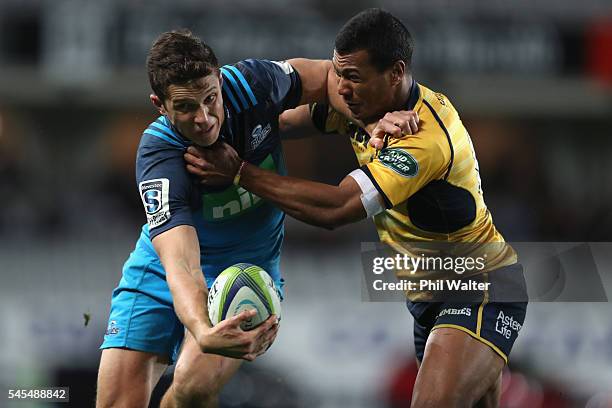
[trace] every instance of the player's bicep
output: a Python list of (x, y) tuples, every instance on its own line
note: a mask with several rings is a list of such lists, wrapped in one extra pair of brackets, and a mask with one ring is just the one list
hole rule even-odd
[(327, 82), (328, 78), (328, 74), (331, 68), (331, 60), (313, 60), (301, 58), (287, 60), (291, 65), (299, 74), (302, 86), (302, 96), (299, 104), (301, 105), (316, 102), (327, 102), (328, 88)]
[(329, 106), (335, 111), (345, 117), (351, 117), (351, 113), (342, 97), (338, 91), (339, 79), (330, 60), (320, 60), (294, 59), (289, 61), (300, 75), (301, 78), (303, 91), (301, 103), (323, 103)]

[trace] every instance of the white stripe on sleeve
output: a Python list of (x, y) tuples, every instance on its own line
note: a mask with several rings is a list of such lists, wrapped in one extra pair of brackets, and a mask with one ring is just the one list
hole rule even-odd
[(361, 169), (357, 169), (348, 174), (358, 183), (362, 193), (360, 197), (368, 218), (372, 217), (384, 211), (385, 211), (384, 200), (382, 196), (370, 179)]

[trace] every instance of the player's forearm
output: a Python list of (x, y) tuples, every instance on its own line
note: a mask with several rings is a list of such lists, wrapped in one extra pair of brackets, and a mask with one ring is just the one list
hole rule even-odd
[(365, 211), (357, 211), (353, 208), (349, 208), (351, 199), (341, 187), (289, 177), (279, 175), (273, 172), (261, 169), (259, 167), (247, 164), (241, 174), (240, 185), (260, 197), (275, 204), (289, 215), (306, 223), (313, 225), (331, 229), (349, 223), (354, 222), (365, 217)]
[(196, 339), (200, 339), (206, 332), (210, 325), (207, 314), (207, 290), (200, 264), (200, 253), (198, 239), (195, 229), (188, 225), (179, 225), (164, 232), (153, 238), (153, 244), (165, 269), (167, 282), (172, 296), (175, 310), (180, 320)]
[(188, 266), (184, 261), (178, 260), (167, 265), (163, 264), (166, 271), (168, 284), (172, 297), (175, 311), (179, 319), (183, 324), (194, 336), (197, 339), (201, 338), (210, 326), (207, 314), (207, 297), (208, 293), (201, 269), (195, 270), (190, 270)]

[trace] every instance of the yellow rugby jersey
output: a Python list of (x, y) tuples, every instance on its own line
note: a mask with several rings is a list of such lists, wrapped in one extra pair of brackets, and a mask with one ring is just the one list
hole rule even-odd
[(340, 113), (323, 104), (311, 104), (311, 117), (316, 127), (326, 133), (338, 133), (350, 136), (352, 145), (362, 170), (371, 180), (384, 199), (387, 210), (373, 217), (381, 241), (404, 253), (412, 252), (401, 246), (400, 242), (434, 242), (493, 243), (486, 246), (487, 261), (485, 269), (471, 273), (473, 275), (513, 264), (517, 261), (516, 254), (495, 227), (490, 213), (483, 199), (478, 165), (471, 139), (458, 114), (446, 96), (435, 92), (413, 81), (406, 110), (416, 110), (420, 120), (418, 133), (401, 139), (388, 138), (384, 148), (378, 152), (368, 144), (370, 137), (365, 130)]

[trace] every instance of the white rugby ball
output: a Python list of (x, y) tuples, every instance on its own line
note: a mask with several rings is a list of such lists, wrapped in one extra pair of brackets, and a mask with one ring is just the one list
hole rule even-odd
[(258, 314), (241, 324), (242, 330), (251, 330), (265, 321), (271, 314), (275, 314), (279, 320), (281, 312), (280, 299), (274, 281), (265, 270), (255, 265), (244, 263), (240, 263), (223, 270), (215, 280), (209, 291), (207, 304), (210, 321), (214, 325), (225, 319), (236, 315), (245, 310), (255, 309)]

